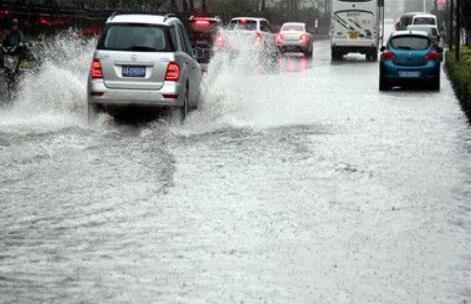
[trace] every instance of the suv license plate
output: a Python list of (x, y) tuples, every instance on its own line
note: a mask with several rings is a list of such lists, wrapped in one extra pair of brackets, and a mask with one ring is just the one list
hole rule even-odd
[(145, 77), (146, 73), (146, 68), (142, 66), (123, 66), (122, 69), (122, 73), (123, 77)]
[(405, 78), (418, 78), (422, 75), (421, 74), (420, 72), (412, 71), (401, 71), (403, 72), (399, 72), (399, 76)]

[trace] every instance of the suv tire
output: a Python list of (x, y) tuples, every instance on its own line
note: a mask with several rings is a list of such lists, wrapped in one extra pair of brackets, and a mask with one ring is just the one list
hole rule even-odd
[(96, 105), (92, 104), (88, 104), (88, 123), (90, 123), (90, 124), (95, 122), (100, 114), (103, 113), (103, 109), (100, 107)]
[(188, 114), (189, 110), (189, 92), (188, 85), (187, 85), (184, 96), (183, 105), (178, 107), (175, 107), (171, 109), (171, 118), (173, 122), (178, 123), (183, 123), (185, 120)]

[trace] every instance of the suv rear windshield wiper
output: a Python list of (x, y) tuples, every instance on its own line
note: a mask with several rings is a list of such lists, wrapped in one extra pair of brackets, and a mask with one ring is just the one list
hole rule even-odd
[(127, 50), (134, 51), (151, 51), (155, 52), (159, 51), (157, 49), (152, 47), (144, 46), (134, 45), (136, 46), (132, 46)]

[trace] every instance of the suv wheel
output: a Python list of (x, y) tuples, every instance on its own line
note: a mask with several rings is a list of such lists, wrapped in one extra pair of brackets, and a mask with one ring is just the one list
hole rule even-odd
[(91, 104), (88, 104), (88, 122), (90, 123), (94, 123), (97, 119), (98, 117), (103, 111), (99, 106)]
[(179, 107), (172, 108), (171, 111), (171, 118), (173, 122), (178, 123), (183, 123), (186, 118), (189, 111), (189, 93), (188, 86), (185, 91), (184, 99), (183, 101), (183, 105)]
[(343, 59), (343, 55), (337, 48), (333, 47), (332, 46), (331, 53), (332, 61), (339, 61)]
[(180, 110), (181, 112), (181, 118), (183, 122), (186, 118), (188, 114), (189, 110), (189, 91), (188, 86), (185, 92), (184, 103)]

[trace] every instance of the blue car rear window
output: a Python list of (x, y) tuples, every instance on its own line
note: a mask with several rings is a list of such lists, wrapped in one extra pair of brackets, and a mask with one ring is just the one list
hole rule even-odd
[(431, 43), (430, 39), (426, 37), (416, 36), (401, 36), (397, 37), (393, 37), (390, 42), (391, 46), (396, 49), (413, 50), (424, 50), (429, 48)]

